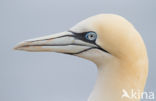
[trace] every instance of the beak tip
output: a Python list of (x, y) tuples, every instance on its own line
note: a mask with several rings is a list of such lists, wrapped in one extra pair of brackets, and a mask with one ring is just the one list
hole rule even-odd
[(22, 50), (22, 48), (25, 44), (25, 42), (21, 42), (17, 44), (13, 49), (16, 50)]
[(18, 50), (19, 48), (20, 47), (17, 46), (13, 47), (13, 50)]
[(13, 50), (21, 50), (19, 45), (15, 45), (17, 46), (13, 47)]

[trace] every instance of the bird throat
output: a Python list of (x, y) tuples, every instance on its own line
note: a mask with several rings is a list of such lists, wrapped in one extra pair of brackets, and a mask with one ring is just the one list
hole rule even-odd
[[(144, 80), (142, 80), (138, 79), (138, 75), (134, 75), (130, 73), (127, 72), (128, 69), (121, 66), (117, 61), (112, 61), (111, 59), (111, 62), (108, 61), (102, 65), (98, 66), (98, 73), (96, 83), (92, 92), (88, 100), (89, 101), (140, 101), (140, 99), (130, 98), (124, 97), (123, 94), (124, 93), (123, 90), (124, 90), (128, 93), (132, 92), (130, 91), (132, 90), (136, 90), (143, 91), (144, 87)], [(129, 67), (127, 68), (131, 68), (133, 67)], [(131, 71), (130, 69), (129, 71)]]

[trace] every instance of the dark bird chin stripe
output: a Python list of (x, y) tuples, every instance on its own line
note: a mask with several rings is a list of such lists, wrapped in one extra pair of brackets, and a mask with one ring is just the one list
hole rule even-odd
[[(103, 48), (96, 47), (93, 47), (86, 49), (79, 52), (73, 53), (63, 53), (65, 54), (74, 55), (82, 53), (92, 49), (98, 49), (102, 51), (104, 51), (106, 50), (101, 49)], [(106, 52), (107, 52), (108, 51), (106, 51)]]
[[(38, 45), (26, 45), (21, 47), (25, 47), (38, 46), (67, 46), (71, 45), (80, 46), (86, 46), (88, 45), (76, 44), (52, 44), (54, 45), (48, 44), (42, 44)], [(68, 54), (72, 55), (79, 54), (86, 51), (93, 49), (98, 49), (107, 53), (108, 53), (108, 52), (100, 47), (101, 46), (95, 45), (98, 47), (91, 47), (86, 49), (79, 52), (73, 53), (65, 53), (63, 54)]]
[(108, 51), (100, 47), (99, 45), (95, 44), (99, 50), (106, 52), (106, 53), (110, 54)]

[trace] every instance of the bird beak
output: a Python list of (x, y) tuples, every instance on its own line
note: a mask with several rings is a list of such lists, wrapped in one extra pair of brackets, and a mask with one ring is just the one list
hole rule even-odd
[(78, 54), (85, 51), (90, 49), (94, 47), (95, 47), (95, 45), (85, 42), (76, 38), (76, 36), (71, 32), (66, 31), (66, 32), (59, 33), (43, 37), (41, 37), (29, 40), (24, 41), (16, 45), (14, 49), (17, 50), (22, 50), (26, 51), (39, 52), (43, 51), (48, 52), (55, 52), (69, 54)]

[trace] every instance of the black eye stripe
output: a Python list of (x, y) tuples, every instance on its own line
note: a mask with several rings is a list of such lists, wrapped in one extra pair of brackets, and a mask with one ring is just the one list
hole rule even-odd
[[(96, 45), (96, 40), (92, 41), (88, 40), (86, 40), (85, 35), (89, 32), (94, 32), (92, 31), (85, 32), (79, 33), (74, 32), (70, 30), (67, 32), (72, 32), (70, 33), (74, 34), (74, 38), (81, 40), (85, 42), (91, 43), (97, 46), (97, 49), (99, 49), (105, 52), (111, 54), (106, 50), (102, 48), (102, 47), (97, 44)], [(91, 47), (91, 49), (92, 49), (92, 48)]]
[(84, 32), (80, 33), (74, 32), (70, 30), (67, 32), (72, 32), (70, 33), (74, 34), (75, 38), (78, 39), (79, 39), (86, 42), (91, 43), (96, 45), (95, 41), (97, 40), (87, 40), (85, 37), (88, 32), (94, 32), (92, 31)]

